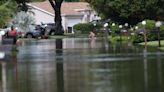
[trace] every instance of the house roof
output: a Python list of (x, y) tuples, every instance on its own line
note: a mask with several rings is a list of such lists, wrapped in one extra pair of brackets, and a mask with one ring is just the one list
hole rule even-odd
[[(61, 14), (64, 15), (81, 15), (81, 12), (78, 11), (92, 10), (91, 9), (88, 3), (84, 2), (63, 2), (61, 8)], [(47, 0), (43, 2), (39, 2), (29, 3), (30, 6), (36, 7), (47, 12), (54, 14), (54, 11), (50, 4), (48, 0)]]

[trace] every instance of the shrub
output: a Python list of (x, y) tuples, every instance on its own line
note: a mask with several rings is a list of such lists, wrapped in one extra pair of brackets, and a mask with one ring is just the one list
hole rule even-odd
[(73, 27), (75, 30), (75, 34), (79, 33), (84, 34), (88, 33), (87, 34), (90, 32), (88, 31), (93, 31), (94, 29), (94, 25), (91, 23), (80, 23), (73, 26), (75, 27)]
[[(153, 20), (146, 20), (146, 23), (145, 28), (147, 32), (147, 41), (152, 41), (157, 40), (157, 31), (155, 27), (155, 21)], [(140, 34), (137, 34), (137, 31), (135, 35), (133, 35), (132, 40), (134, 43), (139, 43), (144, 41), (144, 36)], [(141, 22), (136, 25), (141, 29), (144, 29), (144, 27)], [(164, 28), (163, 25), (159, 28), (162, 30)], [(161, 33), (161, 37), (163, 40), (162, 35), (162, 31)]]
[(119, 28), (119, 24), (114, 24), (116, 25), (112, 26), (112, 22), (109, 27), (110, 27), (111, 31), (112, 38), (113, 37), (114, 37), (120, 34), (120, 33), (119, 30), (120, 32)]
[[(145, 27), (147, 30), (151, 30), (151, 29), (155, 28), (155, 21), (153, 20), (146, 20), (146, 24)], [(139, 28), (144, 28), (144, 27), (140, 21), (137, 25)]]

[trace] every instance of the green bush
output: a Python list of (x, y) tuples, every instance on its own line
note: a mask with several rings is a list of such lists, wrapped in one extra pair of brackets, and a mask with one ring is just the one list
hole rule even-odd
[(164, 23), (162, 26), (161, 24), (160, 30), (163, 31), (164, 31)]
[(143, 35), (139, 34), (141, 35), (138, 34), (136, 34), (132, 36), (132, 42), (135, 43), (139, 43), (144, 41), (144, 39)]
[[(151, 30), (151, 29), (155, 28), (155, 21), (153, 20), (146, 20), (146, 24), (145, 27), (147, 30)], [(144, 28), (144, 25), (143, 27), (142, 22), (140, 22), (136, 25), (140, 28)]]
[(129, 41), (127, 37), (128, 36), (120, 36), (122, 37), (118, 36), (113, 36), (115, 37), (109, 36), (108, 39), (111, 43), (124, 42), (128, 42)]
[(81, 23), (74, 25), (73, 29), (74, 27), (75, 30), (75, 34), (81, 33), (82, 34), (88, 34), (89, 32), (94, 30), (94, 25), (91, 23)]
[(115, 26), (112, 26), (112, 23), (110, 23), (110, 26), (109, 26), (111, 30), (111, 33), (112, 37), (118, 36), (119, 34), (119, 30), (120, 32), (119, 28), (119, 24), (115, 24)]
[[(156, 21), (152, 20), (146, 20), (146, 23), (145, 28), (147, 32), (147, 41), (154, 41), (158, 39), (157, 36), (157, 31), (155, 25)], [(134, 36), (133, 34), (132, 41), (135, 43), (139, 43), (144, 41), (144, 36), (141, 34), (137, 34), (137, 32)], [(141, 22), (136, 25), (140, 28), (138, 29), (144, 29), (144, 27)], [(164, 26), (163, 28), (164, 25), (163, 25), (160, 27), (161, 31), (163, 31)], [(162, 35), (163, 32), (160, 32), (162, 33), (160, 34), (162, 39), (163, 39), (162, 37), (163, 33)]]

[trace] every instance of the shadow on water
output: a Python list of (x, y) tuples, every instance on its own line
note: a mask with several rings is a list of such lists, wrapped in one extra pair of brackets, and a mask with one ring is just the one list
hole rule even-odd
[(13, 75), (17, 81), (18, 79), (18, 73), (17, 69), (18, 71), (17, 66), (17, 52), (13, 51), (11, 51), (10, 55), (10, 59), (4, 59), (9, 61), (7, 61), (1, 60), (0, 63), (0, 76), (1, 74), (0, 79), (1, 80), (0, 83), (1, 83), (0, 92), (8, 92), (8, 65), (12, 65), (13, 67), (12, 66)]
[(0, 62), (0, 92), (163, 92), (164, 90), (163, 85), (164, 87), (164, 70), (163, 72), (164, 64), (164, 52), (160, 51), (150, 50), (145, 50), (142, 48), (136, 47), (130, 44), (108, 44), (102, 39), (97, 38), (91, 41), (86, 38), (71, 38), (67, 39), (37, 40), (27, 41), (23, 42), (22, 45), (18, 46), (19, 52), (15, 53), (10, 53), (11, 55), (9, 59)]
[(57, 84), (57, 92), (64, 92), (64, 75), (63, 62), (63, 58), (62, 57), (63, 53), (62, 48), (63, 50), (63, 44), (62, 39), (56, 39), (56, 55), (61, 56), (61, 57), (56, 58), (56, 62), (57, 60), (56, 65), (56, 70)]

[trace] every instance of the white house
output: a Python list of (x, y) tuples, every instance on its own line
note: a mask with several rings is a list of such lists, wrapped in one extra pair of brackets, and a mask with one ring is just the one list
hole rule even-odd
[[(92, 10), (88, 3), (84, 2), (63, 2), (61, 8), (62, 23), (64, 30), (71, 32), (73, 32), (73, 30), (72, 30), (74, 25), (79, 23), (83, 23), (90, 22), (96, 19), (97, 17), (95, 11)], [(41, 22), (46, 23), (54, 23), (54, 11), (50, 4), (48, 0), (47, 0), (43, 2), (40, 2), (30, 3), (27, 5), (31, 7), (31, 11), (35, 12), (34, 13), (34, 15), (36, 22), (36, 24), (40, 24)]]

